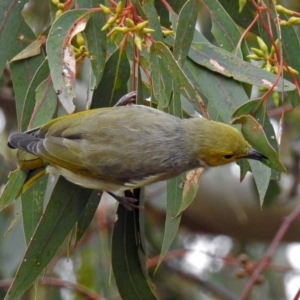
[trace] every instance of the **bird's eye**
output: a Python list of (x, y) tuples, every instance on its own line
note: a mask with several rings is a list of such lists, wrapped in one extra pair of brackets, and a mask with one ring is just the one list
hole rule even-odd
[(234, 156), (231, 154), (227, 154), (229, 155), (224, 155), (224, 158), (226, 159), (230, 159)]

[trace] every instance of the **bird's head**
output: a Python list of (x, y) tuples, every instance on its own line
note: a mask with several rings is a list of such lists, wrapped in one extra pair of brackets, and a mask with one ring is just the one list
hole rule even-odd
[(201, 143), (199, 143), (198, 151), (197, 156), (199, 160), (210, 166), (217, 166), (226, 164), (232, 162), (236, 161), (243, 158), (252, 159), (260, 161), (268, 158), (251, 147), (249, 143), (245, 140), (241, 133), (235, 128), (231, 126), (219, 122), (211, 121), (205, 121), (203, 125), (200, 127)]

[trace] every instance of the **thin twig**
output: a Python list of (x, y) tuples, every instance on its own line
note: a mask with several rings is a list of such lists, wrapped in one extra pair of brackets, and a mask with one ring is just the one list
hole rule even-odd
[(266, 267), (271, 259), (278, 245), (281, 241), (284, 236), (291, 225), (300, 215), (300, 205), (286, 217), (282, 224), (271, 243), (268, 249), (260, 261), (256, 266), (242, 293), (240, 299), (242, 300), (246, 300), (248, 297), (255, 282), (261, 273)]
[[(72, 290), (77, 293), (83, 297), (87, 300), (101, 300), (101, 296), (80, 285), (76, 283), (70, 282), (65, 280), (61, 280), (57, 278), (48, 277), (44, 277), (40, 279), (39, 278), (38, 283), (41, 285), (48, 286), (52, 286), (60, 288), (66, 288)], [(14, 279), (9, 279), (11, 280), (0, 280), (0, 288), (4, 289), (9, 287), (12, 283)]]

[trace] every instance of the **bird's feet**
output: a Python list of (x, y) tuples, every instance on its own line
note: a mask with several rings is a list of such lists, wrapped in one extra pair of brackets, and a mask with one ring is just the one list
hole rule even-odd
[(133, 92), (128, 93), (119, 99), (117, 103), (114, 105), (115, 107), (120, 106), (124, 106), (133, 104), (137, 104), (136, 103), (137, 92), (135, 91), (131, 91)]
[(122, 196), (116, 195), (115, 194), (111, 192), (106, 192), (110, 195), (115, 199), (127, 209), (131, 211), (135, 208), (142, 209), (144, 209), (145, 208), (134, 203), (138, 201), (136, 198)]

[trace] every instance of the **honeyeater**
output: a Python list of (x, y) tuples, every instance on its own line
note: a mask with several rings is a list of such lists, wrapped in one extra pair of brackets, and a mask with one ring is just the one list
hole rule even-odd
[[(117, 195), (116, 192), (144, 186), (159, 181), (171, 178), (194, 168), (224, 165), (242, 158), (262, 160), (267, 158), (252, 148), (237, 129), (226, 124), (201, 118), (181, 119), (156, 109), (138, 105), (132, 105), (89, 110), (54, 119), (39, 128), (23, 133), (14, 133), (9, 136), (8, 145), (21, 150), (18, 156), (18, 164), (20, 168), (30, 170), (45, 166), (47, 172), (57, 173), (73, 183), (89, 188), (107, 191), (126, 206), (131, 200)], [(30, 159), (22, 155), (24, 151), (31, 154)]]

